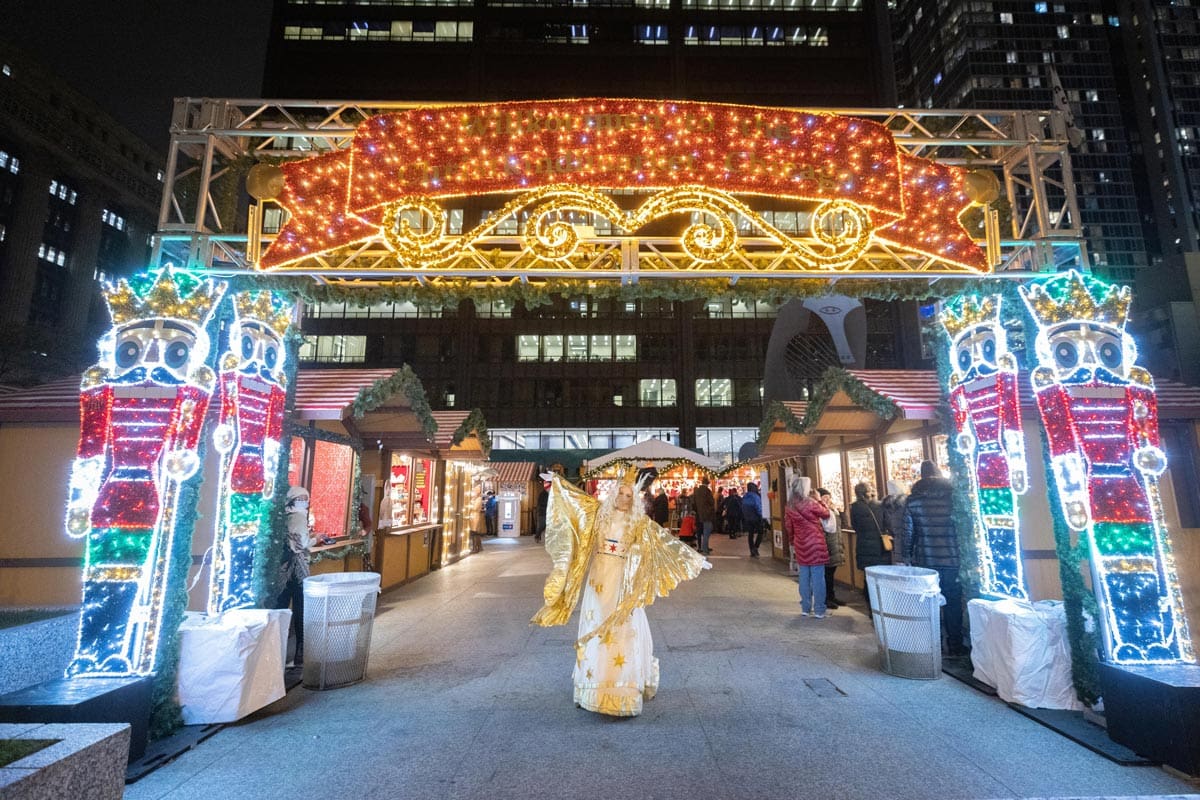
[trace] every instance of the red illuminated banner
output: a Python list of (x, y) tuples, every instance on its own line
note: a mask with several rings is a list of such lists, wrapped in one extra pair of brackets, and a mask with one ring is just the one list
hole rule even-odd
[(283, 165), (287, 185), (278, 200), (292, 214), (262, 259), (262, 267), (278, 267), (380, 235), (386, 209), (395, 203), (489, 194), (521, 194), (550, 186), (567, 185), (602, 190), (704, 187), (732, 194), (767, 196), (818, 202), (839, 200), (852, 203), (869, 213), (874, 239), (974, 270), (987, 270), (983, 253), (959, 223), (958, 216), (970, 204), (962, 189), (963, 170), (899, 153), (891, 133), (884, 126), (868, 120), (804, 111), (677, 101), (592, 99), (541, 101), (420, 108), (375, 116), (359, 125), (350, 149)]

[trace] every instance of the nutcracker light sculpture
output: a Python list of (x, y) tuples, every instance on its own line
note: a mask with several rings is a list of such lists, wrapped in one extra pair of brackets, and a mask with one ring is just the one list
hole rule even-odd
[(99, 341), (99, 362), (84, 373), (81, 389), (81, 435), (70, 477), (66, 523), (68, 535), (87, 540), (79, 640), (67, 676), (145, 675), (154, 672), (175, 538), (190, 532), (180, 530), (180, 520), (190, 518), (189, 509), (179, 508), (180, 488), (199, 468), (198, 446), (216, 376), (208, 365), (209, 340), (206, 327), (225, 290), (225, 284), (165, 268), (103, 289), (113, 326)]
[(1020, 289), (1022, 297), (1039, 329), (1035, 342), (1038, 365), (1032, 372), (1032, 385), (1047, 437), (1051, 469), (1065, 523), (1086, 539), (1092, 565), (1094, 590), (1102, 613), (1101, 628), (1108, 660), (1120, 664), (1167, 663), (1194, 660), (1178, 579), (1163, 516), (1158, 481), (1167, 464), (1160, 445), (1155, 387), (1148, 371), (1136, 365), (1137, 349), (1125, 326), (1132, 296), (1128, 287), (1116, 287), (1072, 270)]
[(997, 295), (982, 298), (970, 297), (946, 303), (939, 318), (950, 339), (953, 369), (950, 381), (950, 401), (956, 428), (955, 445), (966, 460), (977, 514), (982, 575), (981, 588), (983, 595), (1027, 599), (1022, 566), (1016, 497), (1027, 491), (1027, 472), (1018, 393), (1018, 367), (1015, 357), (1008, 351), (1006, 334), (1000, 318), (1001, 297)]
[(291, 322), (290, 304), (268, 291), (238, 293), (233, 296), (235, 318), (229, 333), (227, 349), (219, 356), (220, 382), (220, 419), (214, 434), (214, 445), (222, 453), (218, 510), (208, 602), (209, 614), (218, 614), (227, 610), (254, 606), (255, 600), (253, 588), (254, 561), (259, 533), (266, 521), (274, 491), (283, 424), (286, 390), (284, 337)]

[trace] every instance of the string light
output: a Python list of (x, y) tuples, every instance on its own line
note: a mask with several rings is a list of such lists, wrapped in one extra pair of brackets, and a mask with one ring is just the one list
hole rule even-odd
[(171, 583), (187, 576), (171, 575), (171, 559), (183, 514), (178, 506), (182, 484), (199, 469), (198, 446), (216, 376), (207, 364), (209, 347), (206, 325), (225, 290), (225, 283), (165, 268), (103, 289), (114, 326), (99, 340), (99, 363), (85, 372), (81, 387), (81, 435), (70, 478), (66, 525), (68, 535), (87, 540), (79, 637), (67, 676), (147, 675), (155, 671), (165, 598)]
[[(691, 210), (712, 215), (721, 230), (693, 225), (683, 243), (699, 263), (716, 263), (735, 252), (736, 232), (725, 197), (742, 194), (816, 203), (813, 237), (825, 247), (812, 248), (781, 233), (754, 212), (742, 215), (764, 234), (811, 256), (811, 266), (836, 270), (850, 264), (873, 239), (971, 271), (987, 272), (986, 258), (957, 218), (969, 206), (961, 169), (900, 153), (890, 131), (878, 122), (824, 113), (697, 102), (615, 99), (583, 99), (420, 108), (375, 116), (361, 123), (349, 149), (283, 165), (286, 184), (278, 200), (291, 216), (260, 262), (265, 269), (283, 266), (370, 239), (385, 238), (406, 268), (449, 262), (466, 246), (484, 236), (509, 213), (560, 196), (571, 201), (535, 211), (535, 218), (568, 207), (603, 216), (630, 233), (662, 215)], [(435, 200), (489, 194), (518, 194), (503, 211), (459, 238), (446, 234), (446, 210)], [(623, 213), (609, 197), (597, 202), (578, 193), (633, 189), (662, 194), (635, 213)], [(554, 261), (572, 240), (566, 228), (554, 225), (537, 256)], [(421, 220), (416, 226), (403, 213)]]
[(268, 523), (278, 464), (286, 395), (285, 350), (283, 342), (291, 322), (291, 307), (285, 298), (269, 291), (236, 293), (233, 297), (235, 320), (231, 326), (226, 350), (220, 357), (220, 418), (214, 433), (214, 445), (222, 455), (217, 518), (207, 611), (212, 614), (255, 605), (253, 580), (256, 539)]
[(1072, 270), (1019, 289), (1038, 329), (1035, 347), (1038, 363), (1032, 374), (1032, 384), (1048, 441), (1053, 474), (1066, 524), (1086, 538), (1096, 579), (1095, 590), (1103, 616), (1103, 633), (1108, 659), (1118, 664), (1193, 662), (1195, 658), (1184, 611), (1182, 593), (1164, 519), (1158, 480), (1167, 463), (1159, 438), (1156, 391), (1150, 373), (1136, 365), (1137, 347), (1125, 328), (1132, 295), (1128, 286), (1116, 287)]
[(956, 429), (956, 448), (965, 458), (971, 482), (971, 493), (976, 509), (974, 524), (982, 571), (981, 592), (985, 595), (1028, 600), (1023, 571), (1015, 496), (1027, 492), (1027, 468), (1018, 394), (1018, 364), (1007, 348), (1007, 338), (1000, 316), (1001, 296), (966, 297), (947, 302), (938, 318), (950, 338), (950, 356), (953, 364), (950, 398)]

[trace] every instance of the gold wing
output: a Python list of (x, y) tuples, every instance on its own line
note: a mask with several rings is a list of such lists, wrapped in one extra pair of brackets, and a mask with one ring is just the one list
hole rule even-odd
[(575, 645), (580, 648), (590, 639), (597, 636), (603, 637), (608, 631), (624, 622), (635, 608), (651, 605), (657, 597), (665, 597), (683, 581), (694, 579), (703, 571), (705, 558), (648, 517), (643, 517), (636, 526), (632, 543), (628, 549), (622, 582), (621, 597), (613, 613), (595, 629), (579, 639)]
[(552, 569), (546, 580), (543, 591), (545, 604), (532, 619), (533, 623), (543, 626), (561, 625), (566, 623), (578, 602), (595, 546), (595, 525), (599, 501), (556, 475), (552, 481), (548, 502), (544, 545), (552, 560)]

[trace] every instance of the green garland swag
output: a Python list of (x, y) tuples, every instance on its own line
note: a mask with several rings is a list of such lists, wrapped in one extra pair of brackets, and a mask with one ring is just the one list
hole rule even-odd
[(356, 544), (349, 544), (342, 547), (331, 550), (318, 552), (314, 555), (309, 555), (309, 563), (314, 564), (329, 560), (343, 560), (350, 557), (357, 556), (366, 556), (368, 552), (365, 542)]
[(836, 393), (843, 391), (852, 402), (884, 419), (892, 419), (901, 411), (894, 401), (877, 393), (845, 369), (838, 367), (829, 367), (823, 374), (811, 393), (803, 419), (797, 422), (793, 414), (777, 401), (770, 404), (763, 422), (760, 426), (757, 444), (760, 450), (765, 446), (776, 422), (782, 422), (789, 433), (802, 434), (813, 428)]
[(436, 434), (437, 426), (423, 386), (421, 382), (409, 365), (405, 364), (394, 374), (360, 390), (351, 404), (353, 418), (361, 418), (368, 412), (384, 405), (390, 398), (399, 393), (406, 398), (412, 411), (418, 419), (427, 438), (432, 440)]
[[(639, 467), (649, 461), (657, 461), (662, 459), (643, 459), (619, 458), (610, 461), (581, 475), (580, 480), (603, 479), (605, 473), (614, 467), (619, 467), (623, 470), (633, 467)], [(656, 467), (662, 474), (681, 466), (685, 466), (718, 477), (728, 473), (732, 468), (716, 470), (698, 463), (691, 459), (681, 457), (668, 461), (664, 466)]]
[(308, 303), (346, 303), (363, 306), (381, 302), (405, 302), (436, 308), (457, 306), (460, 301), (523, 303), (528, 309), (551, 303), (558, 297), (572, 297), (586, 294), (594, 298), (623, 300), (654, 299), (681, 301), (704, 299), (726, 299), (780, 304), (794, 298), (820, 297), (835, 293), (856, 298), (888, 301), (937, 299), (972, 293), (995, 294), (1014, 281), (995, 278), (948, 277), (931, 280), (928, 275), (911, 276), (901, 273), (885, 280), (832, 276), (793, 278), (743, 278), (734, 283), (722, 278), (656, 280), (647, 272), (637, 282), (621, 283), (617, 273), (611, 281), (558, 278), (523, 281), (518, 278), (482, 283), (467, 278), (459, 279), (445, 278), (423, 283), (402, 279), (382, 284), (368, 280), (318, 283), (310, 277), (265, 273), (231, 278), (231, 290), (266, 289), (291, 293)]
[(451, 446), (458, 445), (472, 434), (476, 436), (482, 448), (485, 459), (490, 454), (492, 443), (485, 418), (480, 408), (473, 408), (456, 429), (451, 438)]

